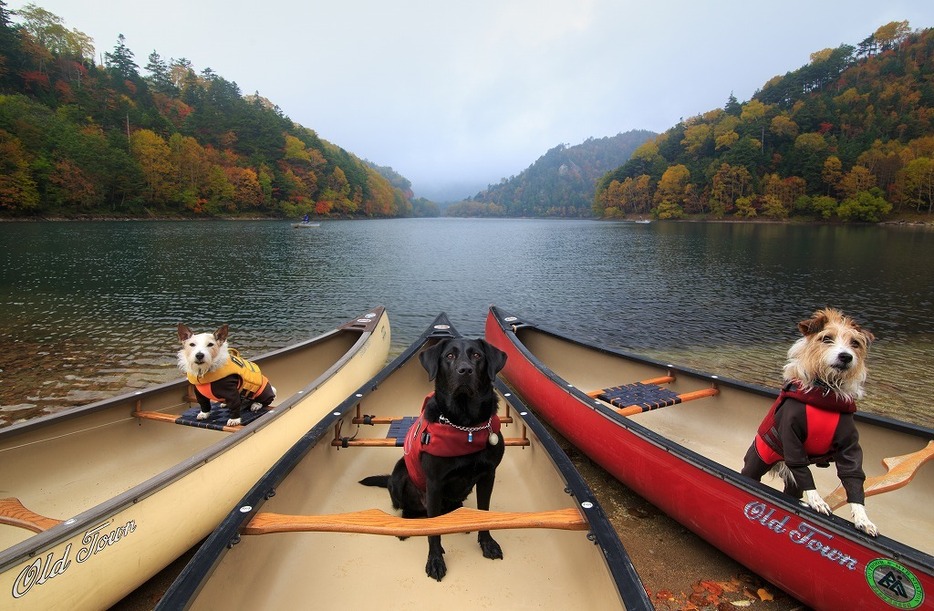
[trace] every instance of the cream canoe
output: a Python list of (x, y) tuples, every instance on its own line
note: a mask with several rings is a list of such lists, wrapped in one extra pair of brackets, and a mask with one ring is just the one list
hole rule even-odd
[[(251, 490), (198, 551), (159, 603), (159, 609), (300, 609), (333, 607), (351, 609), (582, 609), (652, 608), (640, 580), (601, 506), (556, 442), (501, 382), (497, 382), (506, 451), (496, 473), (490, 512), (476, 510), (473, 492), (463, 508), (436, 518), (403, 519), (392, 508), (387, 490), (358, 484), (364, 476), (389, 473), (403, 452), (389, 422), (417, 414), (433, 386), (417, 357), (422, 348), (457, 334), (442, 314), (418, 341), (308, 432)], [(441, 533), (448, 572), (440, 583), (426, 576), (427, 541), (423, 535)], [(477, 542), (477, 530), (490, 529), (503, 550), (503, 560), (484, 559)], [(393, 535), (410, 535), (403, 542)], [(398, 427), (403, 436), (408, 425)]]
[(191, 407), (188, 381), (165, 384), (6, 428), (0, 432), (0, 609), (103, 609), (118, 601), (208, 535), (255, 482), (304, 432), (385, 364), (390, 344), (390, 324), (384, 308), (378, 307), (328, 333), (255, 359), (279, 392), (271, 410), (242, 427), (210, 429), (174, 423)]

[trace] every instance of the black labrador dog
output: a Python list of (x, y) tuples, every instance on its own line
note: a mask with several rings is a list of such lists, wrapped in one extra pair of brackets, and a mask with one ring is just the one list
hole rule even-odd
[[(489, 510), (496, 469), (504, 454), (504, 444), (499, 435), (500, 424), (497, 415), (497, 398), (492, 383), (506, 362), (506, 354), (481, 339), (452, 338), (443, 340), (422, 352), (419, 357), (431, 380), (435, 380), (435, 391), (426, 400), (419, 418), (406, 435), (405, 456), (397, 462), (391, 475), (370, 476), (361, 480), (361, 484), (388, 488), (394, 509), (401, 509), (403, 518), (436, 517), (460, 508), (475, 485), (479, 510)], [(428, 536), (429, 549), (426, 574), (439, 581), (446, 575), (446, 569), (440, 535)], [(502, 550), (488, 531), (479, 531), (478, 540), (484, 556), (492, 559), (503, 558)]]

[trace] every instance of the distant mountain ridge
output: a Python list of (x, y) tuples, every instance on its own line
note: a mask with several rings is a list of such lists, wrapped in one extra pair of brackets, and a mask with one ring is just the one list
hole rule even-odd
[(597, 181), (609, 171), (625, 163), (637, 147), (658, 134), (645, 130), (633, 130), (610, 137), (590, 138), (578, 145), (572, 146), (560, 144), (549, 150), (524, 171), (496, 185), (492, 185), (466, 201), (448, 208), (448, 215), (465, 215), (484, 214), (514, 216), (588, 217), (592, 215), (592, 205)]

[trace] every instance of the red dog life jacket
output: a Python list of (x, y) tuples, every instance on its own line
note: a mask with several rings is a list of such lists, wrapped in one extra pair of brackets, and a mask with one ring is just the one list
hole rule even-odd
[(422, 452), (435, 456), (444, 457), (464, 456), (484, 450), (487, 446), (490, 433), (500, 433), (501, 425), (498, 415), (494, 414), (486, 426), (470, 431), (462, 430), (452, 425), (441, 422), (428, 422), (424, 416), (424, 410), (429, 400), (433, 397), (434, 392), (426, 397), (419, 417), (406, 434), (404, 441), (404, 457), (409, 476), (415, 486), (421, 491), (426, 491), (427, 482), (420, 460)]

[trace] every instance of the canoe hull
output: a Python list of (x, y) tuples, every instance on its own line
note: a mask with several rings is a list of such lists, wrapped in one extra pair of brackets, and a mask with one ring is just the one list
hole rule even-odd
[[(930, 603), (925, 594), (934, 592), (930, 556), (881, 537), (874, 541), (837, 517), (825, 518), (792, 502), (773, 489), (741, 478), (737, 472), (693, 453), (614, 412), (541, 365), (532, 353), (521, 344), (506, 317), (493, 307), (486, 323), (486, 339), (509, 354), (503, 375), (535, 412), (608, 472), (714, 546), (800, 600), (818, 609), (878, 607), (884, 601), (906, 609)], [(721, 394), (745, 392), (767, 406), (771, 399), (754, 387), (743, 389), (724, 384), (720, 387)], [(632, 363), (634, 380), (648, 378), (660, 368), (647, 363)], [(904, 589), (904, 594), (885, 589), (885, 583)], [(689, 409), (681, 406), (661, 409)]]
[[(233, 512), (208, 539), (160, 602), (160, 609), (214, 609), (233, 605), (244, 608), (302, 608), (325, 591), (336, 592), (341, 605), (350, 608), (422, 608), (429, 596), (431, 608), (499, 607), (506, 608), (621, 608), (649, 608), (649, 602), (637, 574), (599, 504), (558, 446), (532, 416), (523, 419), (524, 408), (500, 382), (500, 416), (510, 415), (517, 420), (502, 427), (502, 439), (519, 438), (527, 431), (529, 446), (509, 446), (497, 471), (491, 510), (517, 512), (574, 509), (588, 521), (591, 532), (542, 529), (498, 530), (491, 532), (503, 548), (504, 560), (484, 559), (475, 532), (446, 534), (442, 538), (448, 571), (442, 582), (435, 582), (424, 573), (428, 547), (424, 537), (417, 536), (401, 541), (394, 536), (337, 532), (292, 532), (273, 534), (243, 534), (256, 513), (329, 516), (374, 508), (396, 516), (386, 490), (358, 484), (363, 477), (390, 472), (403, 451), (398, 447), (362, 447), (388, 433), (389, 424), (356, 426), (352, 420), (356, 412), (377, 417), (415, 415), (432, 386), (416, 355), (428, 343), (455, 333), (443, 315), (436, 321), (439, 331), (425, 335), (314, 427), (242, 499), (243, 513)], [(332, 446), (334, 439), (346, 439), (347, 447)], [(471, 494), (464, 506), (475, 507), (475, 494)]]
[[(179, 402), (187, 383), (170, 384), (107, 401), (12, 430), (0, 432), (1, 496), (17, 496), (32, 512), (71, 520), (36, 535), (0, 524), (6, 542), (12, 537), (23, 538), (1, 552), (0, 592), (5, 608), (104, 609), (122, 598), (208, 535), (263, 472), (318, 419), (382, 366), (389, 351), (390, 334), (388, 318), (379, 307), (363, 328), (339, 330), (307, 342), (300, 353), (283, 350), (256, 359), (281, 391), (274, 410), (233, 434), (132, 417), (138, 401), (142, 410), (163, 410)], [(30, 492), (24, 480), (13, 473), (30, 459), (23, 448), (36, 447), (35, 467), (76, 479), (74, 487), (49, 476), (68, 495)], [(120, 493), (95, 504), (94, 482), (107, 475), (94, 462), (102, 447), (112, 454), (111, 483)], [(151, 474), (142, 481), (136, 481), (140, 472)]]

